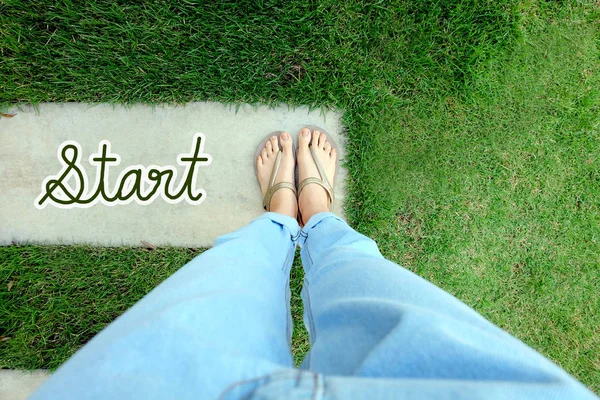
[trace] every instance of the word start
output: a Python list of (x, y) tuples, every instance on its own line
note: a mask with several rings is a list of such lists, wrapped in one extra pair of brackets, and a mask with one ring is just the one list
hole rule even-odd
[(179, 184), (177, 184), (177, 169), (173, 166), (137, 165), (129, 166), (120, 173), (112, 190), (108, 189), (110, 167), (119, 165), (121, 161), (120, 155), (111, 153), (111, 143), (103, 139), (99, 144), (98, 153), (90, 155), (89, 162), (95, 169), (95, 186), (90, 190), (87, 174), (81, 164), (82, 152), (80, 144), (71, 140), (63, 142), (58, 148), (57, 155), (62, 168), (57, 174), (46, 178), (42, 184), (42, 193), (35, 199), (35, 208), (42, 209), (49, 204), (59, 208), (88, 208), (100, 202), (109, 206), (128, 204), (134, 201), (142, 205), (148, 205), (159, 196), (168, 203), (175, 204), (184, 200), (193, 205), (201, 204), (206, 195), (205, 190), (194, 187), (198, 167), (210, 165), (212, 158), (209, 154), (203, 154), (205, 136), (198, 132), (194, 137), (190, 154), (180, 154), (177, 158), (177, 163), (185, 169)]

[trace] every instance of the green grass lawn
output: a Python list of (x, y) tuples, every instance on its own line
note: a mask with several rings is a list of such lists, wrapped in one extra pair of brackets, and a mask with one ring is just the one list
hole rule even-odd
[[(198, 99), (231, 102), (304, 104), (344, 109), (348, 141), (349, 189), (346, 212), (353, 227), (377, 240), (384, 255), (449, 291), (494, 322), (561, 365), (593, 390), (600, 393), (600, 59), (597, 3), (444, 0), (358, 3), (354, 2), (262, 1), (215, 2), (208, 5), (187, 2), (148, 1), (143, 4), (41, 1), (5, 1), (0, 5), (1, 103), (59, 101), (182, 103)], [(123, 311), (201, 250), (189, 249), (128, 249), (18, 245), (0, 248), (0, 337), (0, 368), (54, 368)], [(301, 268), (297, 263), (292, 272), (292, 310), (297, 327), (301, 328)], [(309, 347), (304, 329), (295, 330), (293, 344), (297, 361)]]

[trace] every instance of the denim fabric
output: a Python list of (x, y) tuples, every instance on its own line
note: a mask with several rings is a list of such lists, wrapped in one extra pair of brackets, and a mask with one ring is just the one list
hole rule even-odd
[[(595, 395), (546, 358), (486, 320), (454, 297), (403, 268), (383, 258), (372, 240), (358, 233), (332, 213), (314, 215), (301, 231), (295, 219), (273, 213), (266, 213), (245, 227), (218, 239), (213, 248), (198, 256), (161, 284), (101, 332), (54, 373), (31, 398), (36, 399), (335, 399), (597, 399)], [(300, 247), (306, 278), (302, 295), (305, 307), (304, 321), (310, 333), (311, 349), (299, 370), (294, 368), (289, 346), (292, 329), (289, 308), (289, 273), (297, 243)]]

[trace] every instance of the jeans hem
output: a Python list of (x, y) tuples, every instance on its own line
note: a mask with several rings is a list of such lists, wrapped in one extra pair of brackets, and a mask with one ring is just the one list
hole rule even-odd
[(331, 212), (323, 212), (315, 214), (311, 217), (307, 223), (299, 232), (300, 239), (298, 244), (302, 247), (304, 245), (308, 238), (310, 230), (311, 230), (323, 221), (332, 218), (345, 223), (341, 218)]
[(266, 212), (254, 220), (255, 221), (263, 219), (268, 219), (286, 228), (290, 234), (290, 238), (294, 245), (296, 245), (298, 241), (300, 234), (300, 228), (297, 220), (289, 216), (273, 212)]

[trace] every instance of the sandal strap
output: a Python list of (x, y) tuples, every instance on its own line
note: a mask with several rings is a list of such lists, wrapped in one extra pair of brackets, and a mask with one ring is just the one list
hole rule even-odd
[(314, 161), (321, 179), (324, 182), (331, 188), (332, 186), (329, 181), (321, 163), (316, 152), (314, 147), (311, 142), (311, 144), (309, 147), (310, 152), (312, 157)]
[(280, 149), (277, 154), (273, 169), (270, 177), (269, 182), (268, 189), (263, 199), (263, 209), (270, 212), (270, 203), (271, 199), (275, 192), (281, 189), (291, 189), (296, 195), (296, 190), (295, 186), (291, 183), (287, 182), (281, 182), (277, 184), (274, 183), (279, 170), (282, 156), (282, 149)]
[(335, 211), (334, 210), (334, 194), (332, 186), (328, 179), (326, 174), (316, 152), (314, 147), (311, 142), (309, 146), (310, 152), (319, 174), (321, 179), (314, 177), (310, 177), (303, 180), (298, 186), (298, 195), (300, 194), (304, 187), (310, 184), (317, 184), (324, 188), (328, 194), (331, 212)]
[(331, 186), (328, 181), (324, 181), (318, 178), (314, 177), (310, 177), (303, 180), (298, 186), (298, 193), (300, 194), (305, 187), (310, 184), (316, 184), (324, 188), (328, 195), (331, 213), (334, 209), (333, 199), (334, 200), (333, 190)]
[(273, 185), (274, 187), (276, 177), (279, 170), (282, 156), (282, 152), (280, 148), (277, 154), (276, 159), (270, 177), (268, 186), (270, 189)]
[(275, 192), (281, 189), (289, 189), (293, 191), (294, 195), (296, 195), (296, 190), (295, 186), (291, 183), (287, 182), (280, 182), (280, 183), (270, 186), (265, 195), (263, 199), (263, 207), (265, 211), (270, 211), (270, 203), (271, 199)]

